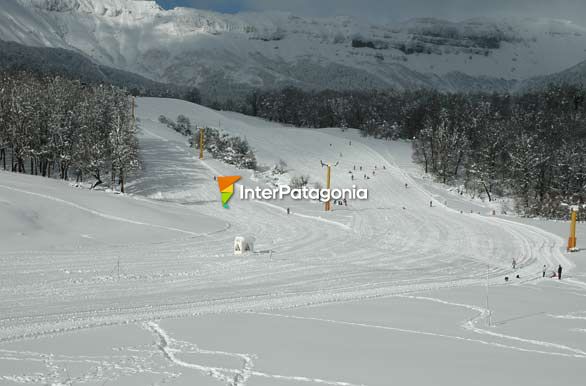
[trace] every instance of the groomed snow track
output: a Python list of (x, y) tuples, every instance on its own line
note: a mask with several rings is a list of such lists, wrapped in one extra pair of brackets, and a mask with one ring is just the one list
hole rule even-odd
[[(491, 284), (498, 284), (510, 270), (510, 261), (516, 257), (522, 279), (531, 281), (539, 275), (542, 264), (572, 266), (561, 252), (562, 239), (536, 228), (501, 219), (456, 211), (437, 203), (429, 208), (430, 195), (404, 171), (393, 157), (391, 143), (361, 138), (350, 132), (298, 129), (279, 126), (229, 113), (220, 113), (181, 101), (145, 98), (137, 100), (144, 170), (129, 186), (131, 197), (78, 190), (54, 181), (2, 173), (0, 179), (0, 203), (11, 209), (29, 207), (34, 233), (23, 224), (22, 242), (17, 237), (2, 245), (0, 282), (0, 341), (9, 341), (85, 328), (195, 314), (274, 309), (419, 292), (438, 288), (484, 285), (488, 274)], [(224, 126), (228, 132), (246, 137), (257, 153), (260, 163), (269, 166), (282, 159), (289, 165), (291, 174), (308, 174), (314, 182), (323, 178), (319, 160), (340, 161), (334, 172), (334, 186), (347, 187), (354, 183), (370, 189), (370, 199), (324, 214), (318, 203), (234, 201), (230, 211), (221, 208), (213, 175), (243, 174), (242, 184), (252, 186), (263, 183), (261, 179), (213, 160), (202, 162), (196, 159), (183, 138), (157, 122), (159, 114), (174, 118), (181, 113), (199, 125)], [(232, 256), (231, 245), (235, 235), (251, 234), (257, 238), (257, 249), (266, 252), (238, 258)], [(71, 226), (55, 231), (53, 226), (58, 218), (70, 220)], [(355, 166), (364, 168), (353, 183), (348, 176)], [(285, 207), (292, 206), (294, 215), (286, 216)]]

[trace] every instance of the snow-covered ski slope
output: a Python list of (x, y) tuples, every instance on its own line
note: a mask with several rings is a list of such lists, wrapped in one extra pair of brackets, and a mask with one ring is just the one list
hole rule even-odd
[[(73, 188), (62, 183), (3, 173), (0, 184), (3, 236), (1, 248), (2, 268), (0, 339), (5, 340), (75, 328), (196, 313), (276, 308), (371, 297), (447, 287), (483, 284), (488, 273), (492, 281), (500, 283), (516, 257), (523, 278), (534, 278), (544, 263), (553, 266), (560, 262), (569, 269), (571, 264), (560, 251), (564, 240), (533, 227), (447, 208), (437, 201), (430, 207), (430, 196), (402, 170), (393, 157), (393, 147), (401, 145), (361, 138), (350, 132), (282, 127), (231, 113), (220, 113), (186, 102), (149, 98), (137, 100), (144, 170), (128, 187), (133, 196), (122, 196)], [(322, 204), (310, 202), (265, 202), (232, 200), (231, 210), (222, 209), (214, 175), (243, 175), (242, 184), (252, 186), (263, 183), (261, 178), (213, 160), (198, 161), (184, 138), (157, 122), (161, 113), (173, 118), (182, 113), (199, 125), (220, 126), (230, 133), (245, 136), (257, 153), (260, 163), (269, 166), (282, 158), (289, 166), (291, 174), (308, 174), (313, 181), (321, 181), (325, 173), (319, 160), (340, 164), (333, 169), (333, 187), (350, 187), (349, 171), (362, 166), (369, 179), (357, 172), (356, 185), (369, 188), (369, 201), (349, 203), (349, 208), (335, 206), (332, 213), (324, 214)], [(239, 235), (254, 236), (258, 253), (243, 258), (232, 256), (233, 238)], [(285, 207), (291, 207), (293, 214), (286, 216)]]
[[(279, 125), (233, 113), (216, 111), (177, 100), (138, 98), (137, 109), (143, 169), (128, 183), (128, 196), (88, 190), (57, 181), (0, 171), (0, 385), (43, 384), (135, 385), (156, 384), (258, 386), (317, 384), (344, 385), (436, 384), (441, 385), (494, 384), (547, 385), (568, 369), (581, 369), (586, 356), (584, 267), (563, 253), (563, 238), (535, 227), (484, 213), (464, 211), (452, 199), (449, 207), (416, 178), (408, 144), (360, 137), (355, 131), (301, 129)], [(174, 120), (181, 113), (200, 126), (219, 127), (227, 133), (246, 137), (256, 153), (261, 167), (270, 167), (282, 158), (289, 169), (282, 182), (295, 175), (309, 175), (312, 183), (325, 179), (320, 161), (340, 164), (333, 168), (333, 187), (368, 187), (369, 201), (353, 201), (324, 214), (322, 204), (303, 201), (245, 201), (233, 196), (230, 209), (222, 208), (215, 175), (240, 175), (243, 186), (265, 186), (268, 174), (237, 169), (208, 157), (201, 162), (187, 144), (187, 139), (158, 122), (161, 113)], [(234, 236), (256, 237), (255, 254), (233, 256)], [(541, 268), (545, 263), (552, 271), (561, 262), (568, 276), (562, 281), (541, 278)], [(563, 375), (567, 385), (579, 385), (579, 370)], [(513, 275), (510, 262), (515, 257), (519, 267)], [(490, 310), (485, 284), (490, 283)], [(505, 286), (504, 275), (513, 279)]]

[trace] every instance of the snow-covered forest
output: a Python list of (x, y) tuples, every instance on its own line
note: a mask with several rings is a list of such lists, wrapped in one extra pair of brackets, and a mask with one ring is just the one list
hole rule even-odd
[(2, 73), (0, 79), (0, 166), (5, 170), (64, 179), (76, 178), (79, 182), (86, 177), (96, 178), (95, 185), (101, 184), (104, 176), (109, 174), (113, 184), (117, 180), (123, 192), (126, 175), (138, 166), (138, 149), (131, 97), (124, 91), (113, 86), (91, 85), (58, 77), (37, 76), (30, 73)]
[(248, 112), (274, 121), (308, 127), (358, 127), (364, 135), (390, 139), (413, 139), (414, 157), (428, 173), (434, 174), (441, 183), (464, 183), (467, 190), (485, 195), (490, 201), (496, 196), (511, 195), (515, 197), (518, 212), (524, 215), (557, 218), (567, 216), (567, 210), (560, 204), (569, 202), (584, 203), (586, 182), (586, 90), (572, 86), (553, 86), (545, 90), (516, 95), (447, 93), (426, 90), (410, 92), (332, 92), (306, 92), (294, 88), (253, 94), (249, 99)]

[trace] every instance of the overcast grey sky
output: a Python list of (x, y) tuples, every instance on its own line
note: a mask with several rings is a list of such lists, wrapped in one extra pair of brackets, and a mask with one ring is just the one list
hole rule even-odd
[(551, 17), (571, 20), (581, 24), (586, 24), (586, 0), (156, 0), (162, 5), (167, 8), (179, 5), (225, 12), (275, 10), (290, 11), (296, 14), (307, 16), (327, 16), (346, 15), (355, 16), (375, 21), (392, 21), (403, 20), (414, 17), (430, 16), (455, 20), (459, 20), (471, 17), (484, 16), (508, 16)]

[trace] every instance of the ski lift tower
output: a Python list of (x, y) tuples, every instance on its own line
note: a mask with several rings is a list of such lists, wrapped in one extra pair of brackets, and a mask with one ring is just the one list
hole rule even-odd
[[(326, 189), (329, 191), (331, 188), (331, 171), (332, 165), (328, 163), (324, 163), (324, 162), (320, 160), (320, 161), (322, 168), (326, 167), (327, 170), (326, 175)], [(331, 199), (329, 199), (329, 200), (325, 202), (324, 210), (327, 212), (331, 211)], [(339, 161), (338, 161), (332, 166), (336, 167), (339, 163)]]
[(202, 127), (199, 132), (199, 159), (202, 160), (204, 159), (204, 149), (205, 133), (205, 129)]
[(570, 235), (568, 240), (568, 244), (567, 248), (568, 252), (573, 252), (577, 251), (576, 225), (577, 223), (577, 216), (579, 209), (579, 205), (570, 206), (570, 215), (571, 219), (570, 230)]
[[(568, 239), (567, 250), (569, 252), (573, 252), (577, 251), (577, 242), (576, 233), (577, 219), (578, 213), (580, 209), (580, 205), (570, 205), (562, 202), (562, 206), (569, 208), (570, 212), (570, 235)], [(582, 205), (582, 209), (586, 209), (586, 204)]]

